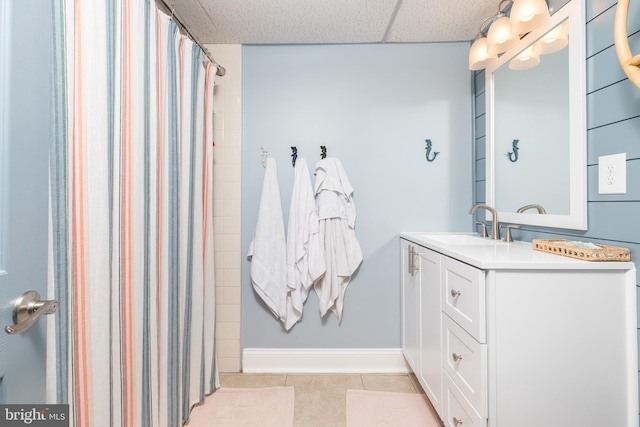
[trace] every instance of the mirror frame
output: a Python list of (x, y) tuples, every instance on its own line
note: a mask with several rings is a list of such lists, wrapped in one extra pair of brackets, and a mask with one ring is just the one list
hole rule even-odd
[(587, 171), (586, 138), (586, 79), (585, 22), (584, 8), (581, 0), (571, 0), (552, 15), (547, 24), (534, 30), (521, 39), (518, 44), (501, 56), (485, 70), (486, 106), (486, 203), (491, 206), (495, 206), (495, 156), (494, 77), (494, 72), (503, 66), (507, 66), (508, 62), (552, 28), (559, 24), (565, 19), (569, 19), (569, 100), (569, 182), (569, 214), (543, 214), (534, 213), (498, 212), (499, 220), (510, 223), (559, 228), (587, 230)]

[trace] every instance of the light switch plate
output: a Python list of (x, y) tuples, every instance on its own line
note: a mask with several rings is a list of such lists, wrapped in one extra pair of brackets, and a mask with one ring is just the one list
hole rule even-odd
[(615, 155), (600, 156), (598, 160), (599, 194), (626, 194), (626, 153), (613, 154)]

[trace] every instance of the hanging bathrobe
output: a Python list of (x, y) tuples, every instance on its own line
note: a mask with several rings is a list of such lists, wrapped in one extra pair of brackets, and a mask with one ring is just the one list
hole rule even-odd
[(251, 280), (255, 291), (262, 299), (272, 312), (276, 318), (284, 322), (286, 315), (286, 298), (287, 294), (286, 273), (286, 243), (283, 217), (276, 164), (275, 159), (269, 158), (266, 162), (261, 196), (254, 238), (250, 244), (247, 256), (251, 263)]
[(325, 273), (325, 265), (323, 247), (319, 232), (319, 223), (311, 180), (306, 160), (300, 157), (295, 163), (293, 188), (289, 213), (287, 236), (287, 282), (288, 290), (286, 303), (287, 309), (286, 313), (285, 328), (288, 330), (302, 318), (303, 306), (311, 287)]
[(323, 317), (330, 309), (341, 322), (345, 291), (353, 274), (362, 262), (363, 255), (355, 234), (355, 228), (356, 211), (352, 196), (353, 190), (342, 165), (337, 158), (325, 158), (318, 162), (315, 169), (316, 179), (315, 186), (316, 202), (320, 224), (320, 232), (324, 246), (326, 269), (325, 275), (313, 286), (319, 298), (320, 312)]

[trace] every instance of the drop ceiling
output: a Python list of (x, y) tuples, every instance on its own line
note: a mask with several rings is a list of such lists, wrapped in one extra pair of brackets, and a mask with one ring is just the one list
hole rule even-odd
[(271, 0), (164, 0), (177, 18), (188, 28), (198, 41), (204, 44), (324, 44), (347, 43), (397, 43), (420, 42), (469, 41), (474, 38), (483, 19), (497, 12), (498, 0)]

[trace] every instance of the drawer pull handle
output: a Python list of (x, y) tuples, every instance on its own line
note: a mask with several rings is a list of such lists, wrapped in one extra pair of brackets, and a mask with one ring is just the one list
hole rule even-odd
[(461, 295), (461, 293), (460, 291), (455, 289), (451, 289), (450, 293), (453, 298), (456, 298)]
[(458, 362), (463, 359), (463, 356), (461, 355), (459, 355), (455, 353), (453, 353), (452, 356), (454, 362)]
[(458, 426), (463, 424), (463, 420), (461, 419), (459, 419), (455, 417), (453, 417), (453, 422), (454, 426)]

